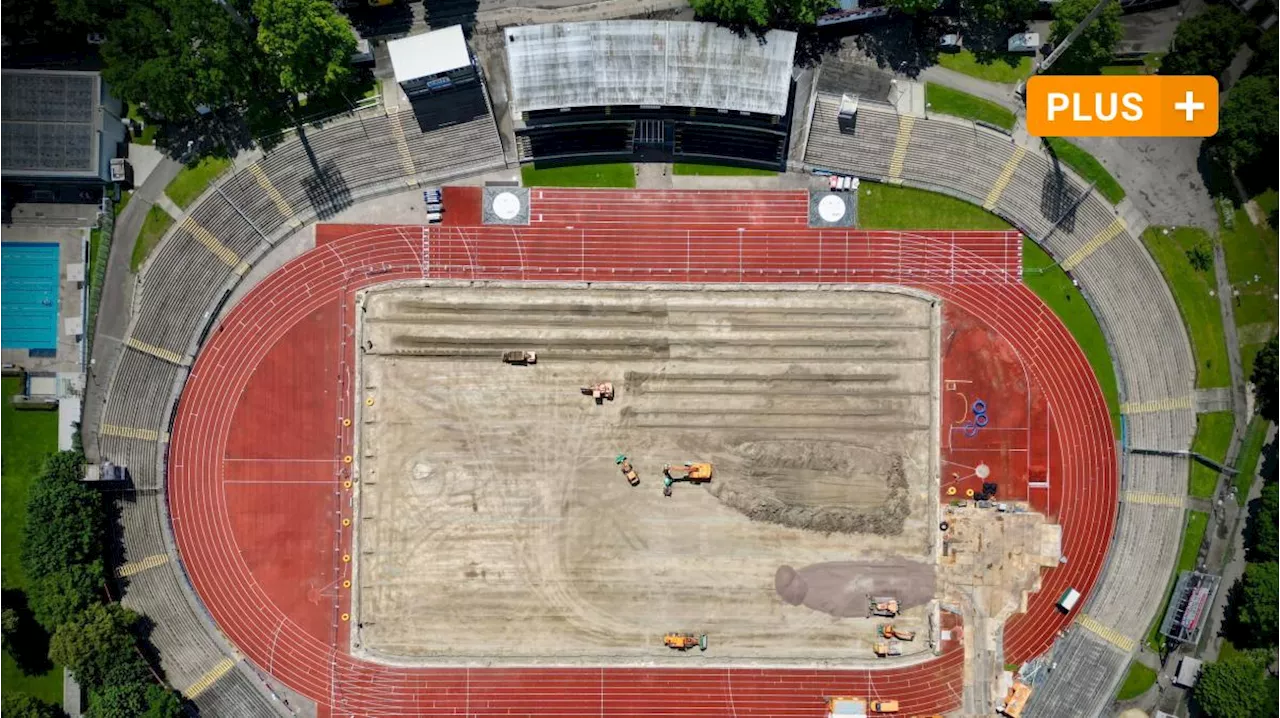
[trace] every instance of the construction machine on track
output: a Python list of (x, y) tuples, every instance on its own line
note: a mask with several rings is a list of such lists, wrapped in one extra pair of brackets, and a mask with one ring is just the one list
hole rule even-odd
[(895, 617), (899, 612), (899, 605), (897, 599), (893, 597), (868, 597), (868, 609), (869, 615), (888, 617)]
[(878, 634), (885, 639), (897, 639), (905, 641), (913, 641), (915, 637), (915, 632), (898, 629), (891, 623), (889, 624), (881, 624), (878, 628)]
[(601, 404), (606, 400), (612, 401), (614, 398), (614, 390), (612, 382), (601, 382), (579, 388), (581, 393), (592, 397), (596, 404)]
[(683, 651), (687, 651), (697, 646), (702, 651), (707, 650), (708, 643), (706, 634), (697, 635), (689, 633), (666, 633), (663, 639), (664, 645), (672, 649)]
[(703, 462), (691, 462), (679, 465), (669, 464), (664, 466), (664, 495), (670, 497), (672, 493), (672, 486), (675, 482), (684, 481), (695, 483), (700, 483), (708, 481), (712, 478), (713, 472), (712, 464)]

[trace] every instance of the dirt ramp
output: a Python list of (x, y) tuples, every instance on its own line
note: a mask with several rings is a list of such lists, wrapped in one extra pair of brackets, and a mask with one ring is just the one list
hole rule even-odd
[(803, 605), (811, 609), (837, 617), (867, 616), (867, 596), (891, 596), (897, 598), (902, 609), (923, 605), (934, 597), (936, 586), (935, 568), (929, 564), (910, 561), (858, 562), (851, 561), (814, 564), (798, 569), (786, 565), (780, 566), (775, 575), (775, 588), (780, 598), (791, 605)]

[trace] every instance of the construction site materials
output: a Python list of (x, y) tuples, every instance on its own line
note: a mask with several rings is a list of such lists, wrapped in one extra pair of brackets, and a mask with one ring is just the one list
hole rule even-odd
[(639, 482), (638, 474), (632, 465), (629, 461), (627, 456), (619, 454), (615, 459), (615, 463), (619, 466), (622, 473), (631, 486), (637, 486)]
[(673, 481), (683, 481), (700, 482), (712, 479), (713, 468), (710, 463), (687, 463), (682, 465), (673, 465), (669, 464), (664, 466), (664, 475)]
[(527, 365), (536, 364), (537, 358), (537, 353), (533, 351), (512, 350), (504, 353), (502, 359), (504, 363), (516, 365)]
[(900, 709), (898, 700), (886, 700), (884, 701), (873, 701), (871, 704), (871, 709), (873, 712), (884, 713), (897, 713)]
[(688, 633), (669, 633), (664, 635), (663, 641), (666, 646), (675, 650), (686, 651), (696, 646), (704, 652), (707, 648), (708, 643), (706, 634), (695, 635)]
[(902, 655), (901, 645), (895, 641), (880, 641), (873, 644), (873, 650), (876, 656), (881, 657), (898, 656)]
[(612, 382), (601, 382), (581, 387), (580, 390), (582, 394), (591, 396), (597, 405), (606, 400), (612, 401), (614, 398), (614, 390)]
[(1023, 711), (1032, 693), (1032, 687), (1019, 681), (1015, 680), (1008, 692), (998, 712), (1010, 718), (1020, 718)]
[(868, 597), (868, 611), (870, 615), (877, 616), (891, 617), (896, 616), (899, 612), (899, 607), (897, 599), (892, 597)]
[(878, 632), (881, 637), (887, 639), (897, 639), (905, 641), (913, 641), (916, 635), (914, 631), (907, 631), (895, 628), (894, 624), (881, 624), (878, 628)]
[(827, 718), (866, 718), (868, 709), (867, 702), (864, 698), (852, 697), (832, 697), (827, 700)]

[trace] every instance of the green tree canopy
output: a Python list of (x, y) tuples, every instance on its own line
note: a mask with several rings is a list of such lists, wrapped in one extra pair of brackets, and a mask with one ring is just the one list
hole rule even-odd
[(154, 682), (121, 685), (109, 685), (90, 693), (89, 702), (89, 718), (180, 718), (183, 714), (181, 699), (176, 693)]
[[(1275, 102), (1280, 89), (1280, 82), (1273, 78), (1248, 77), (1235, 84), (1226, 100), (1226, 107), (1222, 112), (1222, 134), (1228, 136), (1228, 153), (1235, 155), (1231, 148), (1238, 140), (1248, 146), (1240, 148), (1240, 154), (1247, 156), (1261, 156), (1261, 146), (1269, 144), (1273, 153), (1280, 144), (1280, 102)], [(1253, 374), (1249, 375), (1249, 381), (1253, 381), (1253, 394), (1257, 399), (1258, 416), (1269, 421), (1280, 422), (1280, 334), (1276, 334), (1264, 344), (1253, 361)], [(1248, 116), (1255, 116), (1266, 124), (1271, 124), (1270, 137), (1259, 137), (1243, 125)], [(1270, 109), (1254, 105), (1233, 109), (1234, 105), (1248, 105), (1252, 100), (1270, 105)], [(1254, 93), (1253, 88), (1270, 94)], [(1239, 88), (1249, 86), (1242, 94)], [(1259, 115), (1270, 115), (1265, 120)], [(1247, 132), (1252, 137), (1244, 137)]]
[(1265, 482), (1262, 488), (1261, 496), (1252, 506), (1245, 533), (1247, 561), (1261, 563), (1276, 563), (1280, 558), (1278, 547), (1280, 540), (1280, 529), (1277, 524), (1280, 519), (1280, 485), (1274, 482)]
[(921, 15), (931, 13), (937, 9), (941, 3), (941, 0), (885, 0), (885, 5), (901, 12), (912, 15)]
[(336, 12), (332, 3), (327, 0), (254, 0), (253, 9), (258, 21), (256, 41), (282, 89), (294, 94), (322, 92), (327, 89), (341, 86), (351, 78), (350, 58), (356, 47), (356, 39), (346, 18)]
[[(1116, 45), (1122, 37), (1122, 28), (1119, 21), (1122, 12), (1118, 2), (1111, 2), (1075, 40), (1071, 46), (1057, 59), (1051, 69), (1057, 74), (1095, 74), (1111, 60)], [(1062, 0), (1053, 6), (1053, 21), (1050, 33), (1050, 40), (1055, 46), (1068, 36), (1071, 32), (1090, 12), (1096, 4), (1096, 0)]]
[(724, 24), (746, 26), (755, 28), (809, 26), (814, 25), (818, 17), (827, 10), (837, 5), (836, 0), (689, 0), (699, 18), (716, 21)]
[(101, 495), (78, 480), (82, 473), (83, 457), (78, 452), (56, 453), (47, 461), (41, 475), (31, 488), (28, 500), (28, 520), (24, 530), (25, 541), (22, 547), (22, 562), (27, 574), (36, 580), (73, 566), (92, 563), (102, 554), (104, 511)]
[[(1216, 662), (1205, 665), (1192, 692), (1193, 698), (1206, 715), (1210, 718), (1258, 718), (1271, 692), (1267, 683), (1275, 683), (1266, 673), (1266, 653), (1245, 652), (1228, 655)], [(1274, 709), (1274, 703), (1269, 707)]]
[(969, 24), (980, 26), (984, 24), (1000, 28), (1002, 34), (1007, 36), (1009, 26), (1019, 26), (1031, 17), (1039, 5), (1038, 0), (960, 0), (960, 8), (961, 14)]
[(1169, 75), (1205, 75), (1220, 76), (1230, 63), (1240, 46), (1247, 38), (1252, 27), (1247, 18), (1228, 5), (1211, 5), (1206, 11), (1182, 20), (1177, 27), (1170, 52), (1161, 61), (1160, 74)]
[(1236, 646), (1263, 648), (1274, 646), (1280, 621), (1280, 574), (1277, 562), (1263, 563), (1248, 563), (1242, 576), (1231, 590), (1227, 614), (1227, 631)]
[(5, 692), (0, 707), (0, 714), (7, 718), (65, 718), (65, 714), (59, 707), (24, 693), (10, 690)]
[(108, 686), (131, 685), (145, 683), (149, 678), (149, 670), (136, 648), (132, 628), (139, 620), (139, 616), (117, 604), (95, 604), (57, 628), (51, 640), (49, 654), (51, 659), (70, 668), (80, 682), (92, 690)]
[(28, 589), (28, 602), (36, 621), (48, 631), (53, 632), (60, 625), (69, 621), (100, 598), (104, 574), (102, 561), (94, 561), (87, 564), (73, 564), (51, 574), (34, 579)]

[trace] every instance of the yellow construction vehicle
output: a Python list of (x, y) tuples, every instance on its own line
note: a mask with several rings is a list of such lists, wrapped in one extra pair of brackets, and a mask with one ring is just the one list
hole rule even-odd
[(640, 482), (638, 474), (626, 455), (619, 454), (615, 459), (615, 463), (619, 466), (620, 470), (631, 486), (637, 486)]
[(1016, 679), (1008, 692), (1003, 703), (997, 712), (1009, 718), (1020, 718), (1023, 711), (1032, 693), (1032, 688)]
[(895, 700), (878, 701), (872, 701), (870, 705), (872, 712), (885, 713), (897, 713), (899, 710), (899, 702)]
[(874, 643), (873, 648), (874, 653), (879, 657), (899, 656), (902, 655), (901, 646), (897, 642), (891, 641), (882, 641)]
[(672, 649), (683, 651), (687, 651), (694, 647), (698, 647), (702, 651), (706, 651), (708, 643), (706, 634), (697, 635), (686, 633), (669, 633), (664, 635), (663, 641), (666, 646)]
[(868, 597), (868, 609), (869, 615), (888, 617), (895, 617), (899, 612), (899, 605), (897, 599), (893, 597)]
[(905, 631), (897, 628), (892, 624), (881, 624), (878, 628), (879, 636), (886, 639), (897, 639), (905, 641), (913, 641), (916, 635), (914, 631)]

